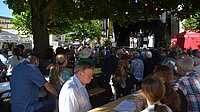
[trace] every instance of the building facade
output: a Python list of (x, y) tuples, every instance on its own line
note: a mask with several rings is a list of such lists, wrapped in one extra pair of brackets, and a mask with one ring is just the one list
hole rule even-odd
[(12, 18), (0, 16), (0, 28), (3, 29), (13, 29), (11, 28), (15, 25), (12, 23)]

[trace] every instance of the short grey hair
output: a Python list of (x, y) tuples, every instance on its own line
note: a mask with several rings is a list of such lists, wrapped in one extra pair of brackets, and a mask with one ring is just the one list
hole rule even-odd
[(192, 69), (194, 66), (194, 62), (193, 58), (189, 57), (191, 56), (184, 55), (180, 55), (177, 60), (177, 63), (180, 68), (181, 66), (181, 70), (182, 69), (184, 73), (190, 70), (192, 70)]
[(146, 58), (152, 58), (152, 53), (150, 51), (146, 51), (145, 54)]
[(81, 61), (79, 62), (75, 65), (74, 72), (75, 73), (79, 73), (77, 72), (82, 71), (86, 69), (95, 69), (95, 66), (91, 63), (85, 61)]
[(34, 63), (35, 61), (39, 61), (39, 56), (35, 53), (29, 53), (26, 60), (30, 62), (30, 63)]
[(194, 62), (194, 66), (196, 66), (200, 64), (200, 58), (195, 56), (196, 57), (193, 57)]

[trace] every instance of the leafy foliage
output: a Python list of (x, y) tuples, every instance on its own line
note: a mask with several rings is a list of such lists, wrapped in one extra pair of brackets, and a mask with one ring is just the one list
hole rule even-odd
[(26, 12), (26, 10), (30, 9), (30, 6), (26, 0), (4, 0), (3, 2), (6, 4), (8, 4), (8, 8), (13, 9), (13, 13), (16, 14), (21, 14), (21, 12)]
[[(108, 18), (112, 21), (117, 23), (122, 26), (127, 26), (131, 23), (139, 21), (141, 19), (155, 18), (159, 18), (159, 15), (165, 11), (169, 14), (175, 14), (178, 18), (183, 19), (187, 18), (191, 15), (200, 10), (200, 0), (158, 0), (160, 1), (152, 0), (137, 0), (138, 2), (135, 0), (4, 0), (4, 4), (8, 4), (8, 7), (14, 10), (14, 14), (18, 14), (17, 17), (18, 20), (13, 20), (18, 26), (15, 27), (18, 29), (27, 31), (33, 34), (34, 42), (36, 48), (42, 55), (42, 50), (48, 47), (48, 34), (62, 34), (68, 32), (72, 30), (77, 32), (77, 37), (83, 38), (88, 37), (95, 37), (99, 35), (93, 31), (97, 27), (90, 28), (92, 24), (95, 25), (91, 20), (102, 20)], [(176, 7), (181, 6), (181, 9)], [(83, 35), (82, 33), (86, 33)]]
[[(118, 22), (121, 26), (128, 26), (131, 22), (136, 22), (140, 19), (157, 18), (164, 11), (169, 11), (169, 13), (177, 15), (177, 17), (182, 19), (187, 17), (191, 14), (199, 10), (199, 6), (200, 2), (197, 0), (196, 1), (192, 0), (174, 0), (176, 1), (168, 0), (161, 0), (157, 1), (153, 0), (138, 0), (138, 3), (135, 2), (135, 0), (54, 0), (58, 2), (58, 3), (55, 9), (51, 10), (49, 18), (48, 29), (51, 34), (63, 34), (64, 32), (68, 32), (72, 24), (83, 22), (84, 21), (79, 19), (83, 17), (85, 22), (89, 22), (90, 20), (103, 19), (108, 18), (112, 21), (114, 22)], [(5, 3), (9, 5), (10, 6), (8, 7), (13, 9), (15, 14), (17, 14), (21, 15), (21, 12), (26, 12), (27, 14), (27, 9), (28, 11), (29, 9), (31, 14), (30, 5), (30, 1), (34, 2), (38, 2), (38, 0), (5, 0)], [(41, 0), (39, 1), (44, 1), (39, 4), (48, 4), (48, 3), (53, 0)], [(182, 10), (180, 10), (176, 7), (181, 4)], [(143, 5), (147, 3), (147, 6)]]
[(75, 32), (75, 38), (77, 38), (82, 40), (88, 38), (92, 39), (92, 40), (96, 37), (100, 37), (101, 35), (101, 22), (97, 20), (91, 20), (90, 22), (84, 23), (74, 24), (72, 28), (72, 32)]
[(186, 30), (190, 30), (194, 31), (200, 28), (200, 18), (199, 14), (200, 12), (197, 12), (196, 15), (193, 16), (185, 20), (182, 24), (184, 29)]
[(16, 14), (14, 14), (14, 19), (12, 19), (12, 21), (15, 25), (14, 24), (14, 29), (18, 30), (19, 31), (23, 31), (23, 34), (32, 34), (31, 20), (30, 16), (31, 18), (30, 14), (30, 10), (27, 10), (26, 13), (21, 13), (20, 15)]

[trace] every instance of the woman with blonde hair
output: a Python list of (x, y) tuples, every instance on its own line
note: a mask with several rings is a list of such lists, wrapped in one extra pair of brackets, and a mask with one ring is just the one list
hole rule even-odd
[(50, 70), (50, 82), (53, 86), (54, 85), (55, 88), (61, 88), (66, 81), (73, 75), (73, 73), (72, 69), (66, 68), (67, 63), (68, 65), (68, 60), (66, 55), (62, 54), (58, 54), (56, 57), (56, 63)]
[(161, 80), (158, 78), (154, 76), (150, 76), (150, 77), (145, 78), (142, 83), (142, 95), (144, 96), (147, 101), (148, 107), (142, 111), (140, 112), (172, 112), (172, 110), (165, 104), (161, 103), (161, 99), (162, 99), (165, 93), (165, 87)]
[(115, 73), (111, 75), (110, 81), (109, 84), (111, 85), (111, 89), (114, 96), (114, 99), (116, 99), (127, 95), (130, 94), (133, 87), (133, 84), (131, 83), (135, 82), (133, 80), (133, 76), (131, 74), (130, 68), (128, 68), (129, 63), (128, 60), (122, 59), (120, 61), (119, 59), (118, 66), (118, 67)]

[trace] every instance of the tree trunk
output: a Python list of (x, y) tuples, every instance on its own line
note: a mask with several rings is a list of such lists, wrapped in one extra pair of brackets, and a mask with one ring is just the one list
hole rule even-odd
[(29, 2), (31, 6), (32, 18), (31, 22), (32, 22), (33, 37), (34, 43), (34, 52), (38, 54), (41, 58), (44, 52), (49, 46), (49, 36), (47, 28), (49, 16), (50, 15), (50, 11), (54, 9), (57, 5), (59, 0), (50, 0), (48, 4), (45, 0), (30, 0)]
[(43, 54), (46, 48), (47, 49), (49, 46), (49, 35), (45, 24), (43, 22), (43, 24), (39, 21), (38, 21), (36, 16), (32, 16), (32, 20), (33, 24), (32, 22), (33, 26), (32, 24), (33, 28), (32, 26), (33, 30), (33, 34), (34, 46), (34, 52), (36, 52), (41, 58)]

